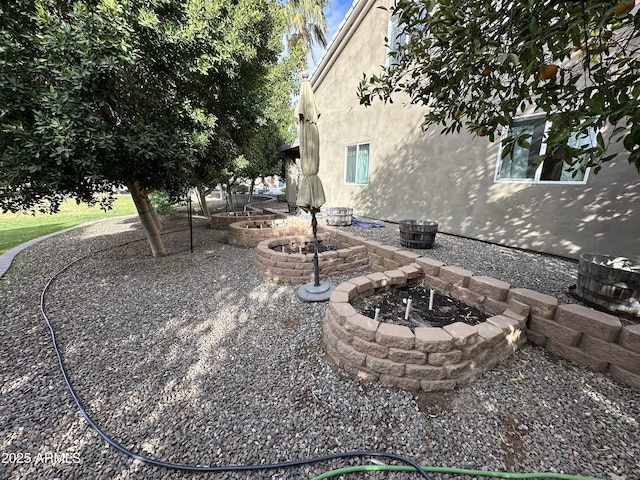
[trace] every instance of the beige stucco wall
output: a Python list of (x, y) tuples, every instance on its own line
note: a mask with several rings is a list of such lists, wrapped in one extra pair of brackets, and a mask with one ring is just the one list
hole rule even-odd
[[(354, 7), (354, 12), (343, 28), (344, 38), (331, 47), (312, 76), (312, 83), (321, 117), (319, 121), (321, 166), (319, 174), (323, 180), (328, 206), (353, 207), (354, 214), (392, 221), (404, 219), (434, 220), (439, 222), (441, 231), (517, 247), (576, 258), (585, 251), (640, 258), (640, 176), (622, 154), (616, 161), (605, 165), (600, 173), (590, 175), (586, 185), (494, 183), (498, 143), (465, 134), (442, 136), (436, 127), (425, 133), (420, 128), (424, 111), (422, 107), (405, 105), (400, 95), (392, 105), (379, 102), (368, 108), (360, 106), (356, 91), (363, 73), (376, 73), (385, 61), (384, 37), (387, 33), (389, 14), (376, 6), (392, 4), (389, 0), (367, 0)], [(345, 146), (364, 142), (370, 142), (369, 185), (348, 185), (344, 183)]]

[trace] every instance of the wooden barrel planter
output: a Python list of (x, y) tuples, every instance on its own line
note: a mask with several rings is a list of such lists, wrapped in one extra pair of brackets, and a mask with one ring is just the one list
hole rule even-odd
[(610, 311), (627, 313), (633, 315), (640, 316), (640, 260), (596, 254), (582, 254), (579, 259), (576, 295), (591, 303), (601, 306)]
[(327, 209), (327, 224), (333, 226), (350, 226), (352, 222), (353, 209), (344, 207), (334, 207)]
[(434, 221), (402, 220), (399, 223), (400, 239), (401, 245), (408, 248), (421, 249), (432, 248), (438, 228), (438, 223)]

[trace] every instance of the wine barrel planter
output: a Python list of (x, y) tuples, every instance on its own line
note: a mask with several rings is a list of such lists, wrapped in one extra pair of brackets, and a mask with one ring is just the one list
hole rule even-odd
[(640, 260), (596, 254), (582, 254), (579, 260), (576, 290), (576, 295), (587, 301), (603, 307), (610, 311), (623, 312), (634, 315), (640, 316)]
[(401, 245), (408, 248), (423, 249), (432, 248), (438, 228), (438, 223), (434, 221), (402, 220), (399, 223), (400, 239)]
[(333, 207), (327, 209), (327, 224), (333, 226), (350, 226), (352, 222), (353, 209), (344, 207)]

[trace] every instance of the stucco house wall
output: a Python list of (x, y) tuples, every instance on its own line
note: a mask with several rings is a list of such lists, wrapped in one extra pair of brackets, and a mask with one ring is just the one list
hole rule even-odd
[[(314, 71), (311, 80), (321, 117), (319, 123), (321, 164), (319, 173), (324, 185), (328, 206), (353, 207), (354, 214), (390, 221), (409, 219), (438, 221), (440, 231), (516, 247), (575, 258), (586, 252), (640, 258), (640, 176), (628, 162), (625, 154), (606, 164), (596, 176), (591, 172), (585, 184), (546, 184), (500, 183), (494, 181), (499, 143), (465, 134), (442, 136), (436, 126), (424, 133), (421, 128), (425, 107), (407, 105), (407, 99), (397, 95), (392, 104), (377, 101), (370, 108), (361, 106), (357, 97), (357, 87), (365, 72), (369, 75), (378, 72), (387, 59), (384, 38), (387, 34), (390, 13), (376, 7), (392, 5), (392, 0), (361, 0), (355, 2), (338, 32)], [(368, 185), (345, 184), (346, 146), (364, 142), (370, 143)]]

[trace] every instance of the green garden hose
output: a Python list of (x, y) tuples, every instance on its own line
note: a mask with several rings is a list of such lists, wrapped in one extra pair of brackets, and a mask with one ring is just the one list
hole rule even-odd
[[(548, 472), (546, 473), (537, 472), (529, 473), (517, 473), (477, 470), (464, 469), (452, 467), (443, 467), (421, 466), (422, 471), (437, 473), (447, 473), (473, 475), (483, 477), (494, 477), (512, 479), (551, 479), (574, 480), (603, 480), (598, 478)], [(366, 471), (416, 471), (413, 467), (406, 466), (386, 465), (362, 465), (360, 466), (348, 467), (332, 470), (312, 478), (311, 480), (321, 480), (334, 477), (341, 475)]]

